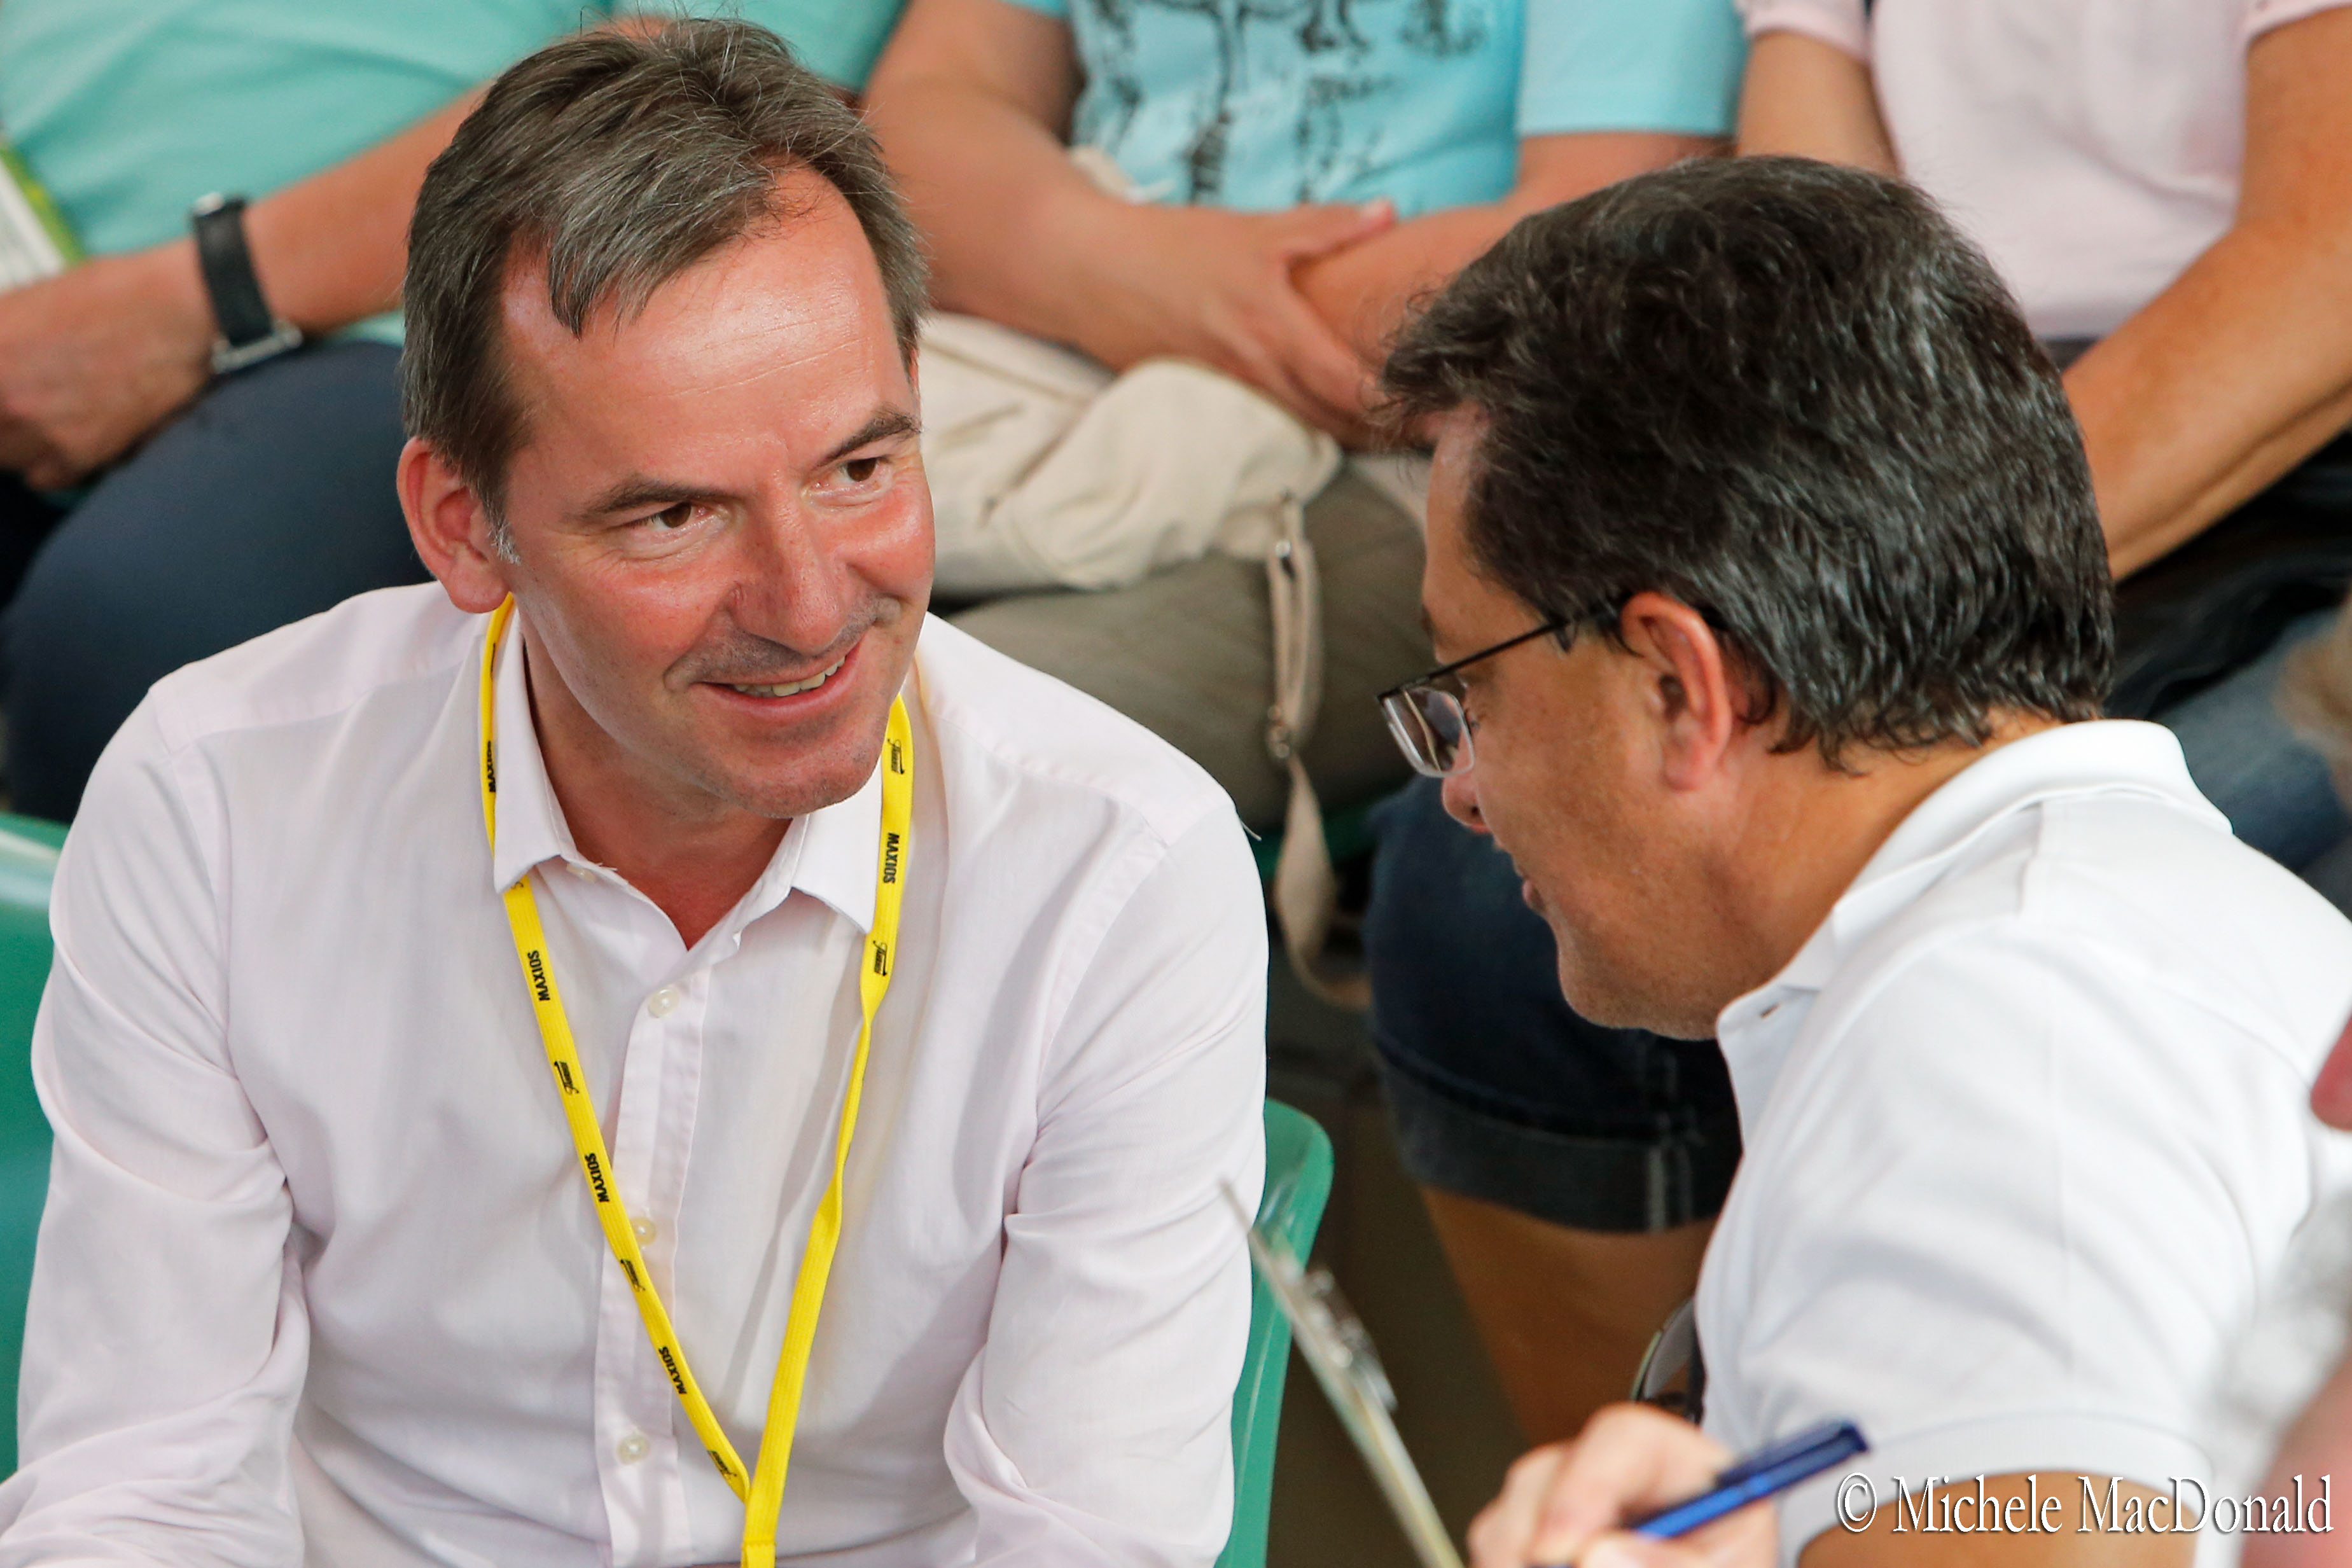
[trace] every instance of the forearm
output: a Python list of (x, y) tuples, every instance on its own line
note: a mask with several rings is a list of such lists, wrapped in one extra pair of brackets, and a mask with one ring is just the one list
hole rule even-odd
[(2067, 391), (2083, 430), (2115, 570), (2121, 577), (2161, 557), (2261, 491), (2352, 421), (2352, 301), (2342, 292), (2343, 260), (2289, 226), (2246, 225), (2229, 233), (2168, 289), (2078, 361), (2066, 377)]
[(1858, 167), (1892, 176), (1901, 172), (1878, 107), (1870, 69), (1864, 61), (1822, 39), (1790, 31), (1773, 31), (1754, 40), (1744, 78), (1738, 136), (1740, 155), (1794, 155)]
[(866, 111), (933, 255), (933, 298), (945, 308), (980, 316), (1048, 338), (1075, 341), (1070, 292), (1085, 289), (1088, 268), (1100, 266), (1101, 228), (1115, 228), (1126, 204), (1096, 189), (1070, 158), (1064, 141), (1079, 79), (1075, 47), (1067, 24), (1003, 0), (914, 0), (866, 87)]
[(2123, 576), (2191, 538), (2291, 468), (2352, 419), (2352, 299), (2343, 283), (2352, 261), (2352, 103), (2341, 88), (2352, 62), (2352, 8), (2333, 9), (2277, 28), (2257, 39), (2247, 54), (2246, 151), (2236, 224), (2169, 287), (2074, 365), (2066, 382), (2082, 426), (2115, 570)]
[(1047, 126), (984, 88), (922, 78), (887, 79), (879, 72), (868, 99), (868, 116), (882, 139), (912, 214), (932, 248), (934, 303), (944, 308), (979, 316), (1050, 339), (1075, 340), (1072, 291), (1085, 292), (1085, 269), (1069, 262), (1092, 256), (1072, 238), (1089, 225), (1116, 221), (1124, 204), (1093, 187)]
[(247, 216), (248, 241), (264, 293), (278, 314), (315, 337), (395, 307), (401, 292), (409, 218), (427, 165), (447, 145), (460, 122), (480, 99), (478, 89), (434, 112), (382, 143), (254, 204)]
[(1522, 176), (1514, 190), (1499, 201), (1453, 208), (1416, 217), (1375, 238), (1304, 265), (1296, 275), (1301, 291), (1324, 319), (1366, 359), (1377, 361), (1413, 298), (1441, 287), (1524, 216), (1641, 172), (1716, 150), (1720, 144), (1709, 139), (1660, 132), (1592, 132), (1534, 139), (1523, 157)]

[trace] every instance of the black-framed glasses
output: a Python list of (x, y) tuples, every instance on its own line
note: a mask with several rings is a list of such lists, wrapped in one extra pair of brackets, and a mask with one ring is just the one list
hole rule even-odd
[(1572, 622), (1566, 617), (1554, 617), (1528, 631), (1454, 661), (1381, 694), (1378, 699), (1392, 737), (1415, 771), (1426, 777), (1444, 778), (1462, 772), (1473, 763), (1472, 743), (1458, 671), (1537, 638), (1559, 632)]

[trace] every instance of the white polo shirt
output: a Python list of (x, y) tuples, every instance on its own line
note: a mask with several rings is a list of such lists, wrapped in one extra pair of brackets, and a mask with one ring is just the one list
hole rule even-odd
[(1707, 1369), (1706, 1429), (1738, 1451), (1831, 1416), (1857, 1420), (1874, 1452), (1783, 1500), (1782, 1561), (1829, 1528), (1843, 1477), (1868, 1476), (1882, 1504), (1930, 1478), (2039, 1471), (2120, 1476), (2156, 1486), (2208, 1475), (2206, 1400), (2227, 1350), (2314, 1207), (2352, 1182), (2352, 1138), (2323, 1129), (2305, 1108), (2306, 1087), (2352, 1007), (2352, 925), (2294, 876), (2239, 841), (2190, 783), (2176, 740), (2153, 724), (2098, 722), (2063, 726), (1999, 748), (1952, 779), (1906, 817), (1780, 976), (1726, 1008), (1717, 1022), (1741, 1116), (1745, 1153), (1703, 1266), (1696, 1312)]
[[(690, 951), (654, 904), (574, 846), (537, 749), (518, 640), (500, 650), (497, 858), (486, 848), (475, 765), (482, 626), (430, 586), (373, 593), (170, 676), (131, 718), (97, 768), (56, 880), (57, 961), (36, 1030), (33, 1070), (58, 1139), (26, 1330), (20, 1471), (0, 1487), (0, 1563), (678, 1567), (736, 1561), (743, 1514), (687, 1423), (593, 1216), (519, 971), (498, 890), (530, 876), (620, 1189), (695, 1372), (740, 1454), (755, 1453), (802, 1246), (825, 1180), (859, 1012), (855, 975), (875, 903), (879, 785), (793, 821), (761, 880)], [(1252, 1202), (1260, 1184), (1265, 928), (1256, 875), (1231, 804), (1200, 768), (1112, 711), (931, 621), (908, 685), (917, 782), (897, 972), (878, 1017), (847, 1176), (845, 1231), (824, 1300), (777, 1540), (782, 1558), (844, 1565), (1211, 1563), (1229, 1517), (1229, 1409), (1251, 1310), (1248, 1263), (1221, 1183)]]

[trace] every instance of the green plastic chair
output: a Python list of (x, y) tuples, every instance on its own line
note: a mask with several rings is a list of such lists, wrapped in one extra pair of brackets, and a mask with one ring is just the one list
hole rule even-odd
[(26, 1297), (47, 1179), (50, 1134), (33, 1089), (29, 1068), (29, 1045), (34, 1020), (50, 965), (49, 893), (64, 826), (0, 813), (0, 1475), (14, 1473), (16, 1457), (15, 1409)]
[[(1250, 1332), (1244, 1364), (1233, 1403), (1232, 1435), (1234, 1472), (1234, 1501), (1231, 1534), (1217, 1568), (1264, 1568), (1280, 1415), (1292, 1331), (1265, 1282), (1254, 1276)], [(1303, 1260), (1310, 1251), (1333, 1182), (1333, 1152), (1328, 1134), (1310, 1117), (1279, 1102), (1268, 1101), (1265, 1106), (1265, 1179), (1256, 1223)]]
[[(47, 1178), (50, 1134), (34, 1092), (29, 1069), (29, 1039), (51, 960), (47, 902), (64, 826), (0, 813), (0, 1475), (13, 1474), (17, 1458), (14, 1416), (27, 1292)], [(1234, 1526), (1219, 1568), (1264, 1568), (1276, 1448), (1291, 1332), (1263, 1282), (1254, 1279), (1250, 1337), (1232, 1416), (1236, 1490)], [(1266, 1178), (1257, 1222), (1303, 1258), (1311, 1248), (1331, 1186), (1333, 1163), (1330, 1141), (1310, 1117), (1271, 1100), (1265, 1104)]]

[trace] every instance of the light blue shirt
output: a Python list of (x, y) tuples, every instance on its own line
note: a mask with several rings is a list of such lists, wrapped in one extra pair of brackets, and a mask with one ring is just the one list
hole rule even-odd
[[(815, 70), (842, 84), (860, 87), (898, 11), (900, 0), (710, 0), (655, 5), (576, 0), (0, 0), (0, 126), (49, 191), (86, 251), (100, 255), (145, 247), (184, 234), (189, 204), (211, 191), (260, 197), (373, 146), (555, 38), (620, 10), (737, 15), (776, 29)], [(397, 341), (396, 317), (364, 324), (365, 335)]]
[(1151, 199), (1253, 210), (1388, 196), (1407, 214), (1497, 199), (1514, 185), (1519, 139), (1559, 132), (1637, 130), (1719, 136), (1730, 131), (1745, 46), (1731, 0), (1017, 0), (1026, 7), (1070, 21), (1085, 75), (1075, 140), (1105, 150)]

